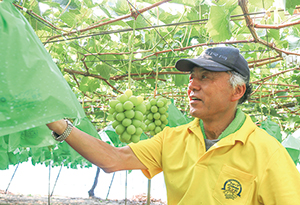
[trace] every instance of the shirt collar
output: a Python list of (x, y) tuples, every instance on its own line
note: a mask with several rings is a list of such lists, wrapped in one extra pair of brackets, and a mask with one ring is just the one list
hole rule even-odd
[(236, 131), (235, 132), (230, 134), (222, 140), (219, 141), (217, 146), (224, 146), (228, 145), (235, 144), (236, 141), (241, 141), (244, 145), (246, 141), (250, 135), (257, 127), (249, 115), (245, 114), (244, 114), (246, 119), (245, 120), (241, 127)]
[[(246, 117), (244, 113), (241, 109), (238, 108), (236, 112), (235, 118), (234, 119), (229, 125), (221, 134), (218, 138), (219, 139), (221, 139), (235, 132), (241, 128), (245, 121)], [(201, 131), (202, 133), (204, 138), (206, 139), (206, 137), (204, 129), (203, 121), (201, 119), (199, 120)]]
[[(236, 115), (240, 116), (239, 112), (243, 114), (245, 118), (242, 123), (238, 125), (240, 126), (236, 126), (235, 132), (230, 132), (230, 134), (226, 135), (227, 137), (215, 144), (216, 147), (229, 145), (234, 144), (235, 144), (235, 141), (239, 141), (243, 143), (243, 145), (246, 141), (248, 137), (257, 127), (250, 117), (250, 116), (244, 113), (239, 111)], [(201, 139), (199, 140), (203, 141), (202, 143), (204, 143), (204, 138), (203, 132), (201, 131), (200, 120), (199, 118), (196, 118), (189, 124), (188, 129)], [(233, 120), (233, 122), (231, 124), (235, 122)]]

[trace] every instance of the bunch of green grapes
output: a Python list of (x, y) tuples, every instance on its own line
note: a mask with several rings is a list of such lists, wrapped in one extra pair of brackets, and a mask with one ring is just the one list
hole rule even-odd
[(146, 104), (147, 111), (144, 117), (144, 121), (146, 125), (146, 131), (149, 131), (151, 136), (153, 136), (158, 133), (164, 129), (168, 123), (168, 112), (167, 114), (168, 108), (169, 100), (166, 98), (159, 96), (155, 98), (149, 98), (149, 100)]
[(132, 142), (136, 143), (136, 142), (140, 141), (140, 137), (146, 127), (143, 121), (144, 115), (146, 111), (146, 105), (144, 104), (144, 100), (142, 96), (133, 96), (131, 90), (126, 90), (124, 94), (119, 95), (116, 100), (110, 100), (109, 105), (110, 105), (109, 112), (113, 117), (114, 121), (113, 120), (112, 125), (116, 132), (119, 136), (121, 142), (129, 143)]

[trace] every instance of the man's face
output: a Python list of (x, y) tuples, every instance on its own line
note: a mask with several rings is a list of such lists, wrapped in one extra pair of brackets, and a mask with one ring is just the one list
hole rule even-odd
[(212, 120), (216, 118), (220, 117), (228, 111), (233, 105), (231, 100), (234, 90), (229, 81), (230, 74), (226, 72), (214, 72), (203, 69), (204, 68), (195, 67), (192, 71), (190, 75), (190, 79), (188, 88), (188, 92), (190, 108), (190, 113), (193, 117), (197, 117), (203, 119), (203, 120), (208, 119)]

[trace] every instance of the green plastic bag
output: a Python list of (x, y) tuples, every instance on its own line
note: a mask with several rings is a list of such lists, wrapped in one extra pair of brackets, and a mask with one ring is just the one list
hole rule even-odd
[(300, 140), (296, 138), (291, 135), (287, 135), (289, 136), (281, 143), (286, 149), (290, 155), (292, 159), (296, 165), (299, 163), (300, 151)]
[(76, 97), (62, 75), (60, 71), (26, 19), (15, 7), (10, 0), (5, 0), (0, 3), (0, 103), (0, 136), (8, 136), (8, 151), (10, 152), (19, 147), (43, 147), (58, 143), (52, 139), (50, 131), (45, 124), (64, 118), (69, 118), (74, 120), (74, 125), (80, 129), (87, 132), (95, 137), (99, 138), (97, 131), (86, 116)]
[(268, 120), (263, 121), (261, 124), (260, 128), (264, 129), (269, 134), (275, 138), (281, 143), (282, 141), (282, 136), (280, 126), (276, 123), (272, 121), (271, 120), (269, 115), (267, 119)]
[(183, 114), (173, 103), (171, 103), (168, 108), (168, 112), (169, 116), (168, 117), (168, 121), (169, 121), (167, 126), (171, 127), (175, 127), (177, 126), (186, 124), (192, 121), (194, 119), (190, 119)]
[(3, 170), (8, 168), (9, 162), (9, 157), (7, 151), (7, 146), (8, 146), (6, 141), (4, 137), (0, 138), (0, 170)]

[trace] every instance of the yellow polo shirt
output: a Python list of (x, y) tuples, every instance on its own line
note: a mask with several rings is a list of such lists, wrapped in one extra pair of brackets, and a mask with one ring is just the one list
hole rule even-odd
[(144, 140), (138, 143), (129, 145), (138, 158), (148, 169), (143, 171), (146, 177), (151, 178), (163, 170), (166, 185), (168, 202), (169, 205), (201, 205), (228, 204), (232, 205), (239, 204), (249, 204), (254, 205), (258, 204), (295, 205), (300, 205), (300, 175), (289, 155), (284, 147), (274, 138), (258, 127), (252, 121), (247, 114), (245, 122), (239, 130), (229, 135), (222, 139), (214, 145), (206, 152), (204, 140), (199, 124), (199, 119), (196, 119), (188, 124), (173, 128), (166, 127), (164, 130), (149, 140)]

